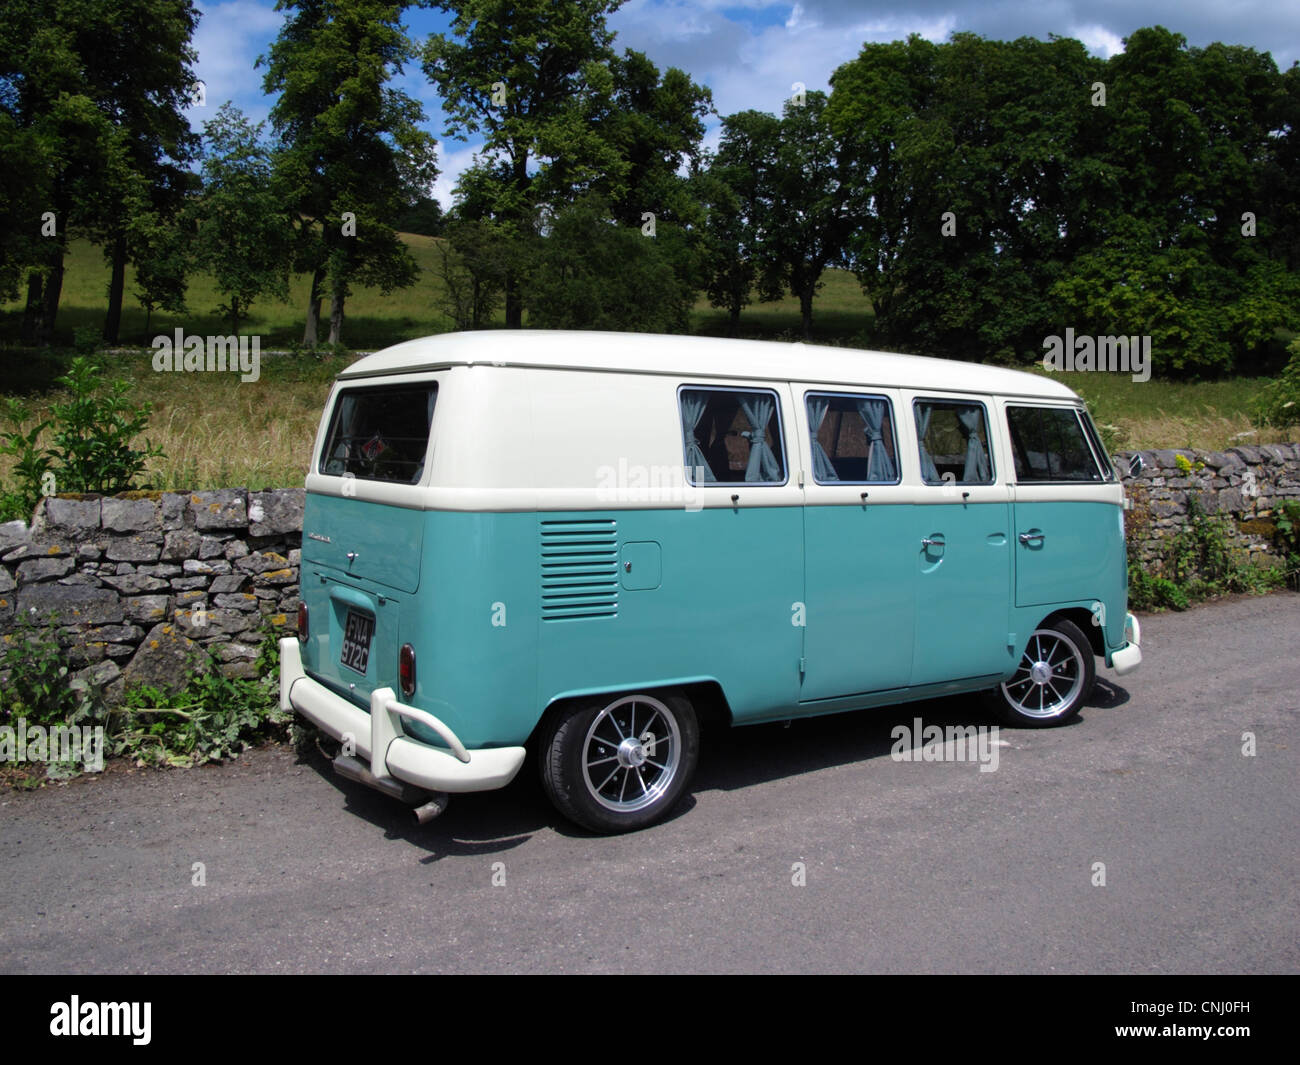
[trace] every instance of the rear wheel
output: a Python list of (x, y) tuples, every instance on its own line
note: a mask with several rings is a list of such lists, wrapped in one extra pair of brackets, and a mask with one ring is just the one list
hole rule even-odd
[(992, 705), (1007, 724), (1019, 727), (1047, 727), (1061, 724), (1075, 717), (1091, 692), (1095, 679), (1095, 665), (1092, 648), (1087, 638), (1077, 625), (1066, 619), (1057, 619), (1035, 630), (1031, 635), (1012, 678), (988, 694)]
[(683, 696), (638, 693), (584, 700), (557, 714), (542, 738), (540, 753), (542, 783), (548, 796), (561, 813), (579, 825), (600, 833), (624, 832), (648, 826), (664, 817), (683, 795), (698, 761), (699, 737), (697, 719), (691, 704)]

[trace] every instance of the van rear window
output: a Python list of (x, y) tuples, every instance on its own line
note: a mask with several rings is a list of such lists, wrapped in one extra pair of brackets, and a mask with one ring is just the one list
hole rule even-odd
[(436, 381), (422, 384), (351, 389), (341, 393), (336, 402), (320, 463), (320, 472), (329, 475), (408, 484), (417, 484), (423, 475), (437, 390)]

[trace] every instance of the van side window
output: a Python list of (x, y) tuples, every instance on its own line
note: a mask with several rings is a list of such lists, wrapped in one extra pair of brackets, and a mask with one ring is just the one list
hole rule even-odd
[(922, 478), (926, 483), (993, 484), (993, 468), (989, 447), (987, 418), (983, 404), (949, 400), (915, 400), (914, 405)]
[(839, 483), (896, 483), (899, 479), (892, 407), (887, 397), (849, 394), (810, 393), (805, 396), (810, 430), (814, 478), (818, 484)]
[(682, 388), (679, 393), (686, 472), (690, 484), (727, 483), (782, 484), (786, 479), (778, 399), (774, 392), (709, 388)]
[(1017, 482), (1057, 482), (1102, 481), (1103, 477), (1076, 411), (1070, 408), (1007, 405), (1006, 414)]
[(419, 483), (423, 472), (437, 390), (436, 381), (412, 385), (360, 388), (342, 392), (336, 402), (320, 463), (320, 473), (407, 484)]

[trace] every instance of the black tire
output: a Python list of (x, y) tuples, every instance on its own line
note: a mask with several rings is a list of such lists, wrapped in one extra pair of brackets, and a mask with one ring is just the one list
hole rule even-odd
[(607, 696), (576, 702), (556, 713), (542, 734), (539, 752), (541, 782), (549, 799), (563, 815), (580, 826), (604, 835), (642, 829), (664, 818), (679, 801), (693, 776), (699, 753), (698, 719), (690, 702), (680, 695), (632, 693)]
[(1042, 625), (1031, 634), (1012, 678), (987, 694), (989, 704), (1007, 726), (1037, 728), (1059, 726), (1074, 718), (1092, 691), (1096, 673), (1093, 649), (1085, 634), (1071, 621), (1061, 618)]

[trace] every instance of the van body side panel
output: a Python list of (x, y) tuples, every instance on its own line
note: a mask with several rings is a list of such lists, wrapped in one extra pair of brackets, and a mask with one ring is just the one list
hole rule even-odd
[[(410, 703), (444, 720), (469, 748), (523, 745), (542, 711), (536, 702), (538, 605), (532, 590), (537, 586), (536, 515), (528, 512), (492, 513), (429, 511), (427, 517), (421, 592), (412, 614), (412, 627), (403, 633), (416, 649), (417, 689)], [(441, 744), (434, 734), (406, 721), (406, 732), (428, 743)]]
[[(739, 506), (689, 510), (684, 507), (539, 514), (534, 555), (539, 572), (533, 582), (544, 605), (538, 627), (538, 708), (575, 692), (644, 688), (686, 677), (710, 677), (721, 683), (736, 723), (760, 718), (775, 706), (790, 707), (798, 703), (802, 630), (796, 623), (796, 604), (803, 602), (802, 513), (799, 507)], [(584, 548), (574, 543), (575, 583), (566, 586), (551, 567), (565, 557), (559, 546), (545, 547), (556, 530), (580, 530), (582, 522), (614, 522), (614, 572), (616, 608), (611, 611), (600, 564), (605, 554), (605, 541), (593, 533)], [(638, 567), (658, 562), (654, 587), (640, 587)], [(586, 579), (590, 606), (580, 606), (583, 590), (563, 593)], [(659, 550), (639, 546), (631, 555), (620, 552), (628, 544), (658, 544)]]
[(809, 701), (907, 687), (911, 678), (916, 599), (913, 546), (914, 507), (905, 503), (858, 505), (809, 505), (804, 508), (806, 590), (805, 675), (799, 699)]
[[(1010, 502), (927, 503), (915, 507), (911, 553), (916, 599), (915, 637), (911, 660), (911, 685), (917, 686), (1006, 673), (1014, 663), (1008, 641), (1011, 591)], [(996, 488), (971, 488), (971, 495), (998, 493)]]
[[(1052, 608), (1081, 601), (1104, 627), (1106, 646), (1116, 648), (1124, 644), (1124, 621), (1127, 610), (1127, 572), (1121, 508), (1108, 501), (1037, 501), (1032, 498), (1034, 489), (1018, 485), (1015, 509), (1015, 607), (1032, 609), (1027, 612), (1041, 617)], [(1020, 543), (1022, 533), (1034, 538), (1028, 543)]]

